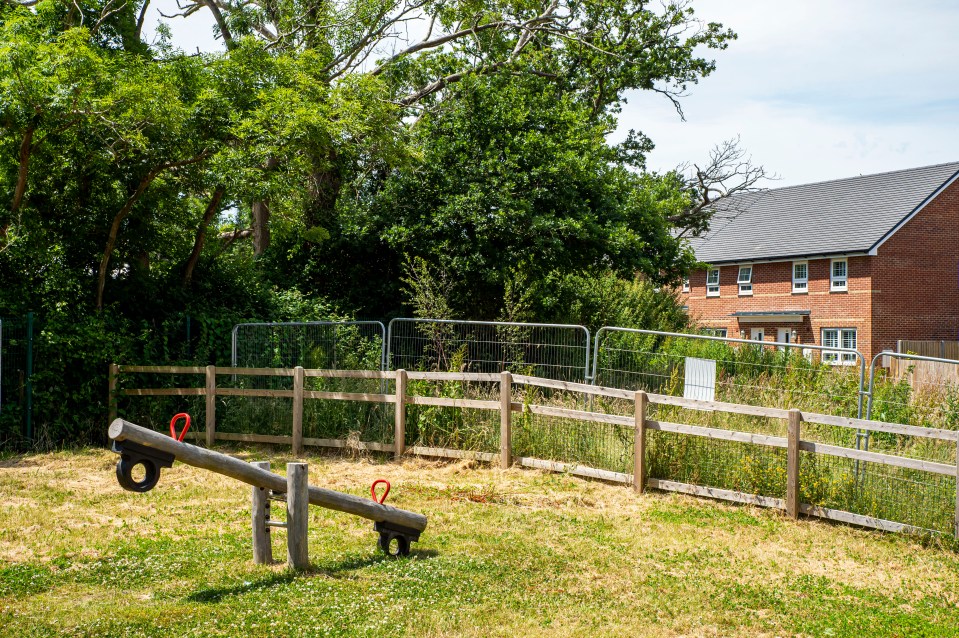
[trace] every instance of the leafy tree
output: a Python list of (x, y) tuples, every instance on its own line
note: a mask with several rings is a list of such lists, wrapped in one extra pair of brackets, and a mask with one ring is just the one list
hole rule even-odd
[[(376, 244), (399, 265), (404, 256), (418, 256), (449, 280), (448, 293), (457, 315), (491, 319), (499, 312), (505, 285), (514, 271), (521, 270), (528, 281), (537, 282), (556, 272), (611, 271), (629, 279), (639, 272), (655, 283), (671, 282), (692, 264), (692, 257), (677, 238), (668, 219), (673, 208), (687, 202), (676, 181), (637, 174), (622, 160), (621, 150), (605, 143), (611, 119), (596, 120), (587, 106), (539, 78), (498, 76), (463, 79), (445, 109), (422, 117), (414, 130), (422, 158), (413, 170), (395, 171), (371, 186), (370, 197), (342, 207), (344, 240), (326, 272), (347, 271), (357, 283), (376, 279), (375, 264), (348, 264), (359, 245)], [(354, 304), (375, 302), (375, 292), (361, 284)]]
[[(227, 0), (186, 1), (181, 4), (183, 17), (209, 9), (217, 23), (216, 32), (232, 53), (246, 37), (258, 39), (272, 52), (306, 55), (313, 68), (313, 81), (333, 87), (356, 82), (374, 88), (369, 96), (399, 106), (396, 116), (409, 121), (443, 109), (462, 94), (454, 87), (467, 78), (520, 75), (549, 80), (561, 94), (582, 103), (593, 121), (618, 110), (626, 90), (639, 89), (660, 92), (675, 102), (688, 86), (714, 71), (714, 62), (696, 55), (699, 47), (722, 49), (734, 35), (717, 24), (700, 21), (685, 2), (656, 7), (643, 0), (571, 0), (484, 2), (409, 0), (345, 0), (336, 2), (273, 0), (234, 2)], [(341, 144), (313, 146), (307, 190), (311, 200), (304, 206), (308, 225), (334, 232), (336, 205), (344, 188), (350, 188), (384, 166), (381, 154), (345, 154)], [(267, 249), (269, 210), (277, 205), (273, 198), (255, 202), (250, 231), (258, 253)], [(270, 155), (260, 165), (263, 171), (274, 171), (283, 160)], [(648, 148), (646, 139), (636, 133), (634, 147)], [(420, 30), (422, 39), (409, 35)]]

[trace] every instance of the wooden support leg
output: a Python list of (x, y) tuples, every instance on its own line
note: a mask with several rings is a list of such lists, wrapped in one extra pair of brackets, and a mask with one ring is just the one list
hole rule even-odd
[[(252, 524), (253, 558), (255, 564), (272, 564), (273, 560), (270, 528), (266, 525), (270, 518), (270, 490), (266, 488), (253, 486), (252, 491)], [(269, 471), (271, 464), (267, 461), (259, 461), (250, 463), (255, 467)]]
[(287, 463), (287, 500), (288, 566), (296, 570), (303, 570), (309, 568), (308, 537), (309, 496), (308, 489), (308, 465), (304, 463)]

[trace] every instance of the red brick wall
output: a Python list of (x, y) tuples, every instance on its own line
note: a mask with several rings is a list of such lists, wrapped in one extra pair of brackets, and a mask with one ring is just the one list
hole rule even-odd
[(959, 182), (955, 182), (879, 247), (873, 262), (873, 317), (876, 353), (883, 349), (895, 350), (896, 339), (937, 340), (959, 340)]
[[(753, 264), (753, 296), (739, 296), (737, 283), (738, 265), (723, 266), (720, 270), (720, 297), (706, 297), (706, 271), (693, 272), (690, 279), (691, 293), (681, 295), (693, 321), (705, 327), (726, 328), (730, 337), (749, 338), (751, 327), (764, 327), (766, 341), (775, 341), (778, 327), (797, 329), (799, 343), (821, 345), (821, 329), (826, 328), (857, 328), (858, 350), (868, 357), (871, 350), (871, 257), (860, 256), (848, 258), (848, 283), (846, 292), (830, 292), (830, 259), (809, 260), (808, 293), (792, 293), (792, 262), (763, 263)], [(809, 310), (811, 314), (800, 323), (774, 322), (761, 324), (742, 322), (729, 315), (738, 311), (780, 311), (784, 310)]]

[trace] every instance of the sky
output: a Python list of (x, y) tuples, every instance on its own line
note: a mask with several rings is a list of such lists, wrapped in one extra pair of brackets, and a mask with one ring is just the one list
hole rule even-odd
[[(693, 7), (701, 18), (722, 23), (740, 35), (726, 51), (702, 51), (705, 56), (716, 59), (717, 71), (694, 86), (682, 100), (684, 121), (665, 97), (637, 92), (629, 95), (620, 117), (620, 128), (609, 139), (616, 142), (631, 128), (645, 132), (657, 145), (646, 161), (648, 170), (665, 171), (684, 164), (705, 161), (712, 146), (735, 137), (756, 163), (778, 177), (764, 186), (785, 186), (916, 167), (959, 160), (959, 78), (955, 66), (959, 53), (959, 3), (954, 0), (841, 0), (805, 0), (801, 2), (777, 0), (693, 0)], [(222, 50), (222, 42), (212, 40), (212, 21), (206, 11), (186, 19), (169, 20), (174, 43), (188, 52)], [(155, 5), (168, 14), (175, 10), (175, 0), (159, 0)], [(155, 12), (146, 26), (149, 34), (159, 17)]]

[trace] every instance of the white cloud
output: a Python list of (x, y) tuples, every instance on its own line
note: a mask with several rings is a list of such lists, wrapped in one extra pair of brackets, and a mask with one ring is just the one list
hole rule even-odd
[(953, 119), (959, 103), (959, 87), (955, 82), (954, 60), (959, 59), (959, 40), (952, 35), (959, 26), (959, 4), (938, 2), (915, 3), (907, 7), (902, 2), (857, 0), (838, 3), (819, 0), (793, 3), (752, 0), (714, 0), (695, 4), (702, 18), (723, 22), (741, 36), (724, 52), (706, 52), (717, 58), (717, 72), (693, 88), (683, 104), (687, 122), (683, 122), (665, 100), (647, 95), (632, 95), (622, 114), (619, 136), (631, 127), (644, 131), (658, 146), (649, 159), (649, 169), (665, 170), (687, 161), (702, 161), (713, 144), (738, 135), (755, 160), (781, 176), (778, 186), (959, 160), (959, 131)]

